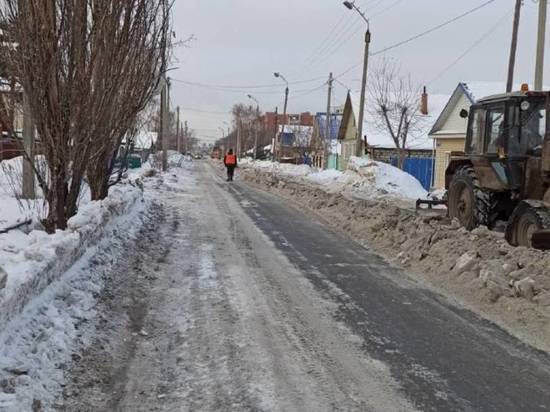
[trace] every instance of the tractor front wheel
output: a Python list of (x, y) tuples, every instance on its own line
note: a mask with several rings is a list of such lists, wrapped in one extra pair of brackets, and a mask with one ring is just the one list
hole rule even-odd
[(524, 201), (517, 206), (509, 220), (506, 232), (506, 239), (511, 245), (516, 246), (532, 247), (533, 243), (532, 239), (534, 234), (542, 230), (546, 230), (550, 229), (550, 213), (548, 209), (543, 206)]
[(448, 195), (448, 205), (449, 217), (458, 219), (462, 226), (471, 231), (479, 225), (484, 225), (489, 226), (492, 207), (492, 195), (482, 190), (474, 169), (470, 166), (464, 166), (456, 171), (449, 186)]

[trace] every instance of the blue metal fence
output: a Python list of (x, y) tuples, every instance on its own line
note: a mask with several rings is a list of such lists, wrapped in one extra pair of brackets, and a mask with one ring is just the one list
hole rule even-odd
[[(410, 174), (420, 181), (422, 185), (426, 190), (430, 190), (432, 183), (433, 168), (434, 158), (406, 158), (404, 165), (404, 171)], [(392, 158), (391, 162), (393, 166), (397, 166), (398, 163), (397, 158)]]

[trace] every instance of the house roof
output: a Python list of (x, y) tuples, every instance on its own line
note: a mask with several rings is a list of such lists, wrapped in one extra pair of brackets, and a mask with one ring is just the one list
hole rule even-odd
[[(439, 95), (435, 94), (428, 96), (428, 115), (420, 115), (421, 119), (416, 130), (410, 132), (407, 144), (407, 149), (433, 149), (433, 142), (429, 137), (429, 133), (434, 123), (449, 101), (449, 95)], [(367, 101), (363, 128), (363, 132), (367, 137), (368, 145), (380, 148), (395, 148), (395, 145), (389, 132), (384, 127), (380, 127), (380, 119), (376, 119), (376, 114), (372, 110), (368, 110), (369, 102)], [(346, 110), (350, 110), (348, 105), (351, 105), (355, 119), (359, 119), (359, 113), (360, 101), (359, 96), (349, 92), (344, 115), (343, 123), (347, 121)]]

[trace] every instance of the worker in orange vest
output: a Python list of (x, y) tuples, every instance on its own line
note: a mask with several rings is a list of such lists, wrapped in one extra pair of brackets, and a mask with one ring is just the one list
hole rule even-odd
[(232, 149), (230, 149), (226, 155), (224, 157), (224, 165), (226, 166), (227, 170), (227, 180), (228, 182), (233, 181), (234, 171), (237, 166), (237, 158)]

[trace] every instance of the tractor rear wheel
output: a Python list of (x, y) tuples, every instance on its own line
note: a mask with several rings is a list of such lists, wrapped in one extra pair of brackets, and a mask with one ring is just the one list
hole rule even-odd
[(546, 230), (550, 229), (550, 211), (542, 205), (540, 206), (524, 201), (517, 206), (509, 220), (506, 232), (506, 238), (511, 245), (516, 246), (533, 247), (532, 239), (534, 234), (542, 230)]
[(484, 225), (489, 226), (491, 223), (490, 218), (493, 207), (493, 198), (492, 194), (481, 189), (475, 170), (470, 166), (464, 166), (456, 171), (449, 186), (448, 195), (448, 205), (449, 217), (458, 219), (462, 226), (471, 231), (479, 225)]

